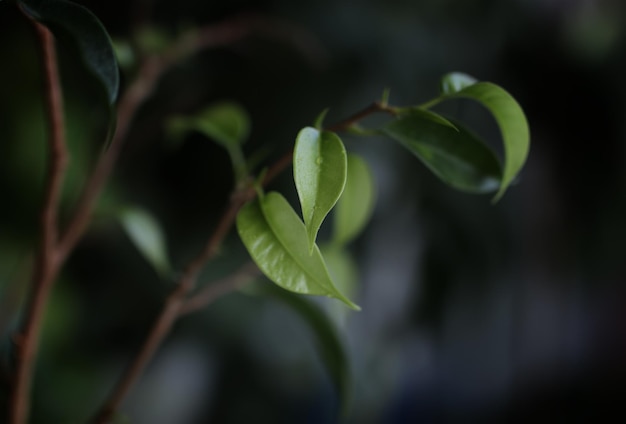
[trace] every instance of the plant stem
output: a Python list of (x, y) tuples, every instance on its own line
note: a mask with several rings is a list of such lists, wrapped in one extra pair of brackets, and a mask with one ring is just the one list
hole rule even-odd
[(25, 314), (21, 328), (14, 336), (16, 347), (16, 367), (10, 402), (10, 424), (24, 424), (28, 418), (32, 380), (36, 355), (40, 337), (42, 321), (53, 284), (59, 271), (60, 261), (57, 249), (58, 228), (57, 223), (59, 201), (68, 160), (68, 155), (66, 147), (62, 96), (53, 34), (44, 26), (33, 21), (42, 48), (47, 112), (49, 123), (49, 131), (48, 142), (49, 150), (45, 192), (40, 219), (41, 239)]

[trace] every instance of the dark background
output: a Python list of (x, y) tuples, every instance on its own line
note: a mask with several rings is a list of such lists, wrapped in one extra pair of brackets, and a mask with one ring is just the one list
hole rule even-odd
[[(337, 121), (377, 99), (384, 88), (391, 87), (391, 104), (418, 104), (436, 95), (440, 76), (456, 69), (503, 86), (519, 100), (531, 122), (531, 154), (517, 184), (494, 207), (488, 197), (459, 193), (441, 184), (414, 158), (389, 141), (344, 138), (348, 148), (364, 155), (374, 169), (379, 192), (372, 223), (352, 247), (361, 274), (356, 299), (364, 311), (348, 315), (340, 330), (351, 358), (355, 392), (348, 423), (599, 422), (609, 411), (624, 419), (626, 332), (626, 265), (624, 243), (626, 236), (626, 2), (593, 0), (254, 1), (208, 2), (181, 0), (174, 2), (80, 1), (99, 17), (116, 41), (128, 36), (148, 17), (171, 36), (182, 28), (213, 23), (246, 11), (280, 17), (311, 33), (323, 48), (322, 55), (295, 49), (288, 40), (255, 35), (233, 45), (200, 53), (170, 72), (140, 112), (126, 148), (92, 226), (59, 280), (49, 309), (35, 383), (33, 423), (80, 423), (94, 411), (149, 327), (171, 285), (158, 279), (127, 239), (113, 215), (119, 205), (136, 204), (153, 212), (164, 225), (173, 262), (180, 268), (199, 250), (227, 201), (232, 182), (225, 151), (196, 134), (173, 148), (162, 129), (168, 115), (196, 111), (216, 100), (236, 100), (249, 111), (253, 125), (247, 152), (267, 148), (268, 162), (290, 149), (299, 128), (310, 124), (321, 110), (330, 106), (327, 122)], [(206, 310), (180, 321), (123, 408), (134, 423), (333, 423), (338, 404), (308, 328), (292, 311), (271, 300), (237, 293), (225, 297)], [(28, 281), (28, 261), (36, 239), (44, 166), (44, 128), (38, 49), (32, 28), (8, 1), (0, 5), (0, 323), (3, 370), (10, 361), (8, 332), (15, 325), (16, 285)], [(100, 147), (106, 118), (93, 81), (78, 65), (72, 48), (60, 49), (72, 161), (63, 207), (69, 207)], [(244, 250), (232, 233), (219, 259), (205, 270), (201, 283), (211, 282), (246, 260)], [(454, 111), (497, 146), (497, 130), (484, 111), (464, 104)], [(273, 187), (295, 199), (288, 170)]]

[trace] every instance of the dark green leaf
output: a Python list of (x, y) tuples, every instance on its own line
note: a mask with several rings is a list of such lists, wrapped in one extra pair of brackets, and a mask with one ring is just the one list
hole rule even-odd
[(168, 258), (165, 240), (163, 233), (159, 224), (154, 217), (147, 212), (137, 208), (128, 208), (121, 213), (120, 218), (123, 227), (131, 240), (144, 257), (153, 267), (161, 277), (167, 276), (171, 270), (171, 266)]
[(316, 244), (311, 254), (305, 226), (283, 196), (272, 191), (261, 198), (247, 204), (239, 212), (237, 218), (237, 229), (243, 242), (254, 261), (268, 278), (283, 288), (300, 294), (323, 295), (339, 299), (357, 311), (359, 307), (346, 298), (335, 286), (329, 274), (320, 252)]
[(295, 183), (301, 204), (302, 212), (308, 236), (310, 249), (312, 250), (320, 227), (324, 219), (340, 197), (345, 185), (347, 172), (347, 160), (345, 148), (340, 138), (334, 133), (326, 131), (321, 132), (315, 128), (307, 127), (299, 132), (294, 149), (293, 168)]
[(64, 0), (21, 0), (20, 3), (24, 11), (33, 18), (54, 30), (59, 28), (69, 34), (77, 43), (84, 62), (89, 70), (96, 76), (106, 90), (108, 100), (110, 105), (116, 101), (119, 85), (119, 76), (117, 64), (111, 40), (105, 28), (94, 14), (83, 6)]
[(348, 359), (337, 333), (335, 326), (326, 314), (318, 307), (308, 300), (269, 284), (256, 284), (249, 288), (250, 292), (269, 295), (281, 301), (292, 309), (309, 325), (315, 336), (322, 360), (338, 393), (342, 410), (346, 410), (349, 402), (350, 394), (350, 373)]
[(530, 143), (529, 127), (523, 110), (514, 98), (502, 88), (494, 84), (486, 82), (481, 82), (466, 87), (452, 96), (469, 98), (478, 102), (488, 109), (495, 119), (500, 129), (504, 145), (504, 165), (500, 187), (493, 201), (500, 199), (523, 166), (528, 155)]
[(387, 124), (382, 128), (382, 132), (403, 145), (413, 153), (436, 175), (446, 183), (460, 190), (479, 193), (492, 191), (497, 189), (500, 183), (500, 167), (497, 157), (483, 142), (461, 126), (455, 123), (455, 128), (437, 123), (426, 112), (419, 109), (414, 109)]
[(375, 194), (375, 185), (373, 176), (366, 162), (358, 156), (350, 153), (347, 160), (348, 165), (347, 170), (347, 178), (345, 188), (335, 208), (334, 217), (334, 229), (333, 242), (342, 245), (347, 243), (357, 236), (368, 221), (374, 206)]

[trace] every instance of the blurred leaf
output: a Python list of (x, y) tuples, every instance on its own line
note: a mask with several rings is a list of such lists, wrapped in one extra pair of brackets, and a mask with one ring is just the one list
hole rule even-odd
[(271, 192), (261, 198), (247, 204), (241, 209), (237, 217), (237, 229), (243, 242), (254, 261), (268, 278), (284, 289), (303, 294), (322, 295), (339, 299), (355, 310), (359, 310), (359, 307), (346, 298), (335, 286), (328, 273), (325, 263), (317, 246), (310, 253), (305, 226), (283, 196), (275, 192)]
[(375, 185), (373, 176), (369, 167), (365, 161), (357, 155), (349, 154), (347, 158), (347, 178), (345, 187), (343, 193), (337, 203), (334, 214), (334, 227), (333, 242), (343, 245), (349, 242), (359, 234), (369, 219), (373, 210), (375, 202)]
[[(526, 160), (529, 151), (530, 137), (528, 124), (523, 110), (514, 98), (502, 88), (494, 84), (486, 82), (480, 82), (467, 86), (457, 75), (456, 88), (463, 87), (458, 91), (453, 91), (441, 97), (441, 100), (449, 98), (468, 98), (478, 102), (488, 109), (495, 119), (500, 129), (504, 145), (504, 163), (500, 187), (493, 200), (494, 202), (500, 199), (523, 166)], [(454, 78), (447, 75), (444, 80)]]
[(460, 125), (454, 123), (455, 128), (441, 124), (432, 119), (430, 115), (419, 109), (411, 109), (408, 113), (401, 115), (383, 127), (382, 132), (403, 145), (414, 154), (437, 176), (446, 183), (460, 190), (478, 193), (488, 192), (496, 190), (500, 184), (500, 166), (497, 158), (493, 151), (480, 140)]
[(346, 183), (347, 161), (345, 148), (340, 138), (334, 133), (326, 131), (320, 131), (311, 127), (306, 127), (299, 132), (294, 149), (293, 166), (294, 180), (299, 197), (309, 242), (309, 250), (313, 250), (319, 229), (326, 216), (340, 197)]
[(227, 148), (234, 146), (238, 146), (244, 143), (249, 135), (250, 127), (250, 121), (247, 113), (242, 107), (237, 104), (229, 102), (223, 102), (211, 106), (203, 110), (194, 116), (187, 118), (185, 122), (188, 130), (195, 130), (200, 132)]
[(442, 94), (453, 94), (464, 89), (465, 88), (474, 84), (478, 81), (473, 77), (467, 74), (459, 72), (454, 72), (445, 75), (441, 80), (440, 85), (440, 90)]
[(77, 44), (83, 60), (88, 69), (96, 76), (106, 90), (109, 105), (113, 105), (117, 97), (119, 86), (119, 76), (117, 64), (111, 40), (105, 28), (94, 14), (83, 6), (64, 0), (19, 0), (23, 10), (33, 18), (54, 30), (60, 28), (71, 36)]
[(162, 278), (168, 275), (172, 269), (168, 258), (164, 235), (160, 226), (156, 219), (146, 211), (136, 208), (124, 210), (121, 214), (120, 219), (123, 227), (133, 243), (145, 258), (153, 267)]
[(309, 326), (314, 334), (322, 361), (328, 372), (332, 382), (336, 389), (338, 394), (342, 411), (346, 411), (350, 398), (350, 369), (346, 353), (337, 333), (335, 326), (326, 314), (317, 306), (308, 300), (269, 284), (256, 284), (250, 287), (252, 293), (268, 295), (284, 303), (300, 316)]
[(398, 115), (411, 114), (421, 115), (423, 118), (428, 119), (434, 122), (434, 123), (446, 126), (458, 131), (457, 127), (450, 120), (439, 114), (435, 112), (425, 109), (421, 107), (413, 107), (401, 108), (398, 111)]
[(172, 43), (171, 37), (162, 29), (154, 26), (144, 26), (137, 33), (134, 38), (139, 49), (142, 53), (155, 54), (163, 53)]
[(330, 109), (326, 108), (318, 115), (314, 123), (315, 130), (316, 129), (321, 131), (323, 128), (323, 123), (326, 116), (329, 110)]
[[(330, 274), (338, 289), (348, 297), (353, 299), (357, 292), (357, 285), (359, 278), (358, 266), (349, 251), (342, 246), (334, 245), (325, 245), (320, 248)], [(327, 310), (331, 318), (343, 328), (349, 315), (350, 311), (337, 302), (327, 304)]]
[(246, 141), (250, 131), (250, 120), (246, 111), (239, 104), (228, 102), (222, 102), (209, 107), (195, 115), (187, 117), (176, 116), (167, 121), (167, 133), (174, 142), (179, 142), (188, 131), (198, 131), (227, 149), (234, 169), (236, 181), (243, 181), (248, 175), (246, 161), (241, 146)]

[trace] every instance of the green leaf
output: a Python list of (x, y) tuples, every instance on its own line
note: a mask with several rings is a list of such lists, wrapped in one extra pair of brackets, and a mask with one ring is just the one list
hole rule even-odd
[(414, 154), (437, 176), (446, 183), (460, 190), (478, 193), (488, 192), (496, 190), (500, 184), (500, 166), (495, 153), (479, 139), (460, 125), (455, 123), (455, 128), (441, 124), (432, 119), (428, 112), (418, 109), (412, 109), (407, 113), (402, 115), (384, 126), (382, 132), (403, 145)]
[(452, 94), (462, 90), (467, 87), (477, 83), (477, 80), (473, 77), (467, 74), (459, 72), (454, 72), (446, 75), (441, 79), (440, 86), (440, 90), (442, 94)]
[(121, 213), (120, 218), (121, 224), (131, 240), (136, 247), (144, 257), (153, 267), (162, 278), (167, 276), (171, 271), (171, 266), (168, 258), (164, 235), (159, 224), (154, 217), (146, 211), (136, 208), (128, 208)]
[(117, 97), (119, 86), (119, 73), (111, 39), (103, 25), (93, 13), (83, 6), (64, 0), (21, 0), (22, 9), (33, 18), (54, 30), (60, 28), (71, 36), (77, 44), (83, 60), (88, 69), (96, 76), (106, 90), (109, 105), (114, 104)]
[(346, 412), (350, 399), (350, 369), (347, 356), (334, 324), (320, 308), (308, 300), (270, 284), (255, 284), (248, 290), (254, 293), (268, 295), (284, 303), (300, 316), (309, 326), (314, 334), (322, 361), (327, 369), (332, 382), (336, 389), (338, 394), (342, 411)]
[(528, 124), (524, 113), (517, 101), (504, 89), (494, 84), (486, 82), (480, 82), (466, 87), (452, 95), (452, 97), (468, 98), (478, 102), (488, 109), (495, 119), (500, 129), (504, 145), (504, 163), (500, 188), (492, 201), (496, 202), (501, 198), (510, 184), (515, 178), (523, 166), (528, 155), (530, 144), (530, 136)]
[(338, 244), (343, 245), (351, 241), (359, 234), (370, 218), (375, 202), (375, 184), (373, 176), (369, 167), (365, 161), (357, 155), (349, 154), (347, 160), (347, 178), (345, 188), (335, 208), (334, 215), (334, 227), (333, 242)]
[(187, 117), (174, 117), (168, 120), (167, 127), (167, 132), (173, 141), (179, 141), (188, 131), (198, 131), (227, 149), (235, 172), (235, 181), (243, 181), (248, 175), (247, 166), (241, 146), (246, 140), (250, 131), (250, 120), (247, 113), (240, 105), (230, 102), (224, 102), (213, 105), (193, 116)]
[[(333, 280), (340, 291), (350, 298), (354, 297), (357, 292), (359, 277), (358, 267), (350, 252), (343, 246), (332, 244), (320, 246), (320, 249), (327, 265), (329, 272)], [(350, 311), (338, 302), (328, 303), (326, 310), (329, 315), (340, 327), (345, 328), (346, 322), (349, 317)]]
[(230, 102), (222, 102), (209, 107), (187, 120), (189, 128), (200, 132), (213, 139), (225, 147), (238, 146), (242, 145), (246, 140), (249, 135), (250, 129), (250, 120), (246, 111), (240, 105)]
[(294, 180), (299, 197), (309, 242), (309, 249), (313, 250), (318, 231), (323, 221), (343, 192), (347, 175), (347, 157), (344, 145), (339, 137), (334, 133), (326, 131), (320, 131), (311, 127), (306, 127), (299, 132), (294, 149), (293, 166)]
[(344, 296), (335, 286), (329, 274), (319, 249), (315, 244), (311, 254), (305, 226), (283, 196), (275, 192), (271, 192), (261, 198), (247, 204), (239, 212), (237, 218), (238, 233), (252, 258), (266, 276), (275, 283), (287, 290), (302, 294), (321, 295), (337, 298), (356, 310), (361, 309)]

